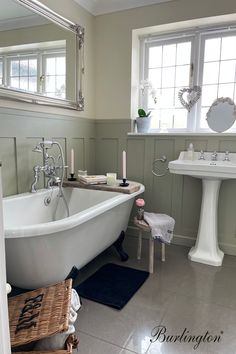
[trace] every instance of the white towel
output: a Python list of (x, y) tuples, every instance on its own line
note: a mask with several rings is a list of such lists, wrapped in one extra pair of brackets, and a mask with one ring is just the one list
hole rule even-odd
[(171, 217), (165, 214), (161, 214), (144, 212), (144, 219), (149, 225), (151, 229), (152, 236), (154, 239), (158, 239), (162, 242), (165, 243), (170, 244), (173, 237), (173, 232), (175, 224), (175, 220)]

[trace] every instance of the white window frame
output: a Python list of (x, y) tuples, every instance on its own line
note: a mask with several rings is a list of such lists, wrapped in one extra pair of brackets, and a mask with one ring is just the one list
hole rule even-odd
[[(59, 51), (55, 52), (51, 51), (52, 52), (46, 52), (42, 53), (41, 66), (42, 64), (41, 68), (42, 72), (46, 79), (46, 62), (47, 58), (56, 58), (64, 56), (66, 61), (66, 55), (65, 51)], [(45, 80), (41, 86), (42, 92), (44, 95), (45, 93)], [(66, 95), (66, 72), (65, 74), (65, 97)], [(66, 99), (66, 97), (62, 98), (65, 99)], [(57, 76), (59, 75), (54, 75)], [(56, 95), (55, 98), (57, 97)]]
[[(140, 80), (146, 80), (148, 76), (148, 52), (150, 47), (159, 44), (179, 43), (184, 41), (189, 38), (192, 42), (191, 61), (193, 65), (193, 76), (191, 85), (198, 85), (202, 87), (203, 75), (204, 55), (205, 41), (209, 38), (215, 38), (221, 36), (229, 36), (236, 35), (236, 30), (234, 26), (230, 25), (226, 27), (216, 28), (211, 27), (207, 28), (178, 32), (161, 35), (152, 35), (140, 37), (140, 72), (139, 74)], [(200, 128), (201, 97), (188, 114), (187, 123), (187, 127), (183, 129), (175, 129), (177, 128), (168, 129), (167, 133), (179, 133), (183, 132), (194, 133), (213, 133), (211, 129)], [(148, 109), (147, 104), (148, 93), (146, 89), (144, 95), (139, 92), (139, 107), (143, 107), (144, 109)], [(149, 133), (161, 132), (161, 129), (151, 129)], [(236, 132), (236, 128), (232, 128), (230, 132)]]
[[(11, 87), (10, 84), (10, 64), (11, 60), (25, 60), (36, 59), (38, 64), (38, 54), (36, 53), (20, 53), (18, 54), (6, 55), (6, 60), (5, 58), (6, 65), (5, 69), (6, 71), (5, 78), (4, 82), (5, 81), (7, 86), (13, 88), (14, 90), (14, 87)], [(37, 68), (37, 91), (32, 91), (32, 93), (39, 93), (38, 77), (39, 75), (38, 66)], [(20, 90), (22, 90), (23, 89), (17, 88), (15, 89)], [(31, 94), (31, 90), (26, 92), (30, 92)], [(21, 77), (20, 75), (19, 78)]]
[[(58, 49), (45, 50), (41, 50), (33, 51), (35, 50), (28, 51), (12, 52), (8, 53), (8, 52), (1, 54), (1, 57), (3, 61), (3, 82), (4, 86), (9, 87), (10, 79), (10, 60), (15, 58), (16, 59), (27, 59), (36, 58), (37, 60), (37, 92), (33, 92), (35, 93), (44, 94), (44, 85), (42, 85), (40, 81), (40, 77), (44, 74), (43, 69), (44, 68), (43, 61), (45, 56), (50, 57), (48, 56), (55, 57), (64, 55), (66, 59), (66, 52), (64, 48), (56, 48)], [(19, 88), (12, 88), (21, 91), (23, 91)], [(52, 96), (48, 96), (46, 97), (50, 97)]]

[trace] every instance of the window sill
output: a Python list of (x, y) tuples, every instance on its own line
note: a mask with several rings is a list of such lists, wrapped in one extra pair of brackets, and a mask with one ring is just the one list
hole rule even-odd
[(129, 131), (128, 136), (149, 136), (147, 137), (156, 136), (208, 136), (213, 137), (222, 136), (231, 137), (231, 136), (235, 137), (236, 136), (236, 132), (232, 132), (226, 133), (228, 132), (223, 133), (209, 132), (156, 132), (142, 133), (130, 132)]

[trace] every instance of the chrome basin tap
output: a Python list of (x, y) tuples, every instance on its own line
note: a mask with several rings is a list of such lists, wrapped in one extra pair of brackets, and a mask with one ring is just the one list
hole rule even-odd
[(211, 160), (213, 161), (217, 161), (217, 155), (218, 155), (216, 151), (214, 151), (211, 156)]
[(205, 160), (204, 151), (202, 150), (201, 149), (200, 154), (199, 160)]

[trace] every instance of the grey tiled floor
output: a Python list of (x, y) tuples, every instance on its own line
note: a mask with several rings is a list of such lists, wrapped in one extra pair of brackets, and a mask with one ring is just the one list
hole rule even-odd
[[(133, 353), (160, 354), (189, 354), (193, 353), (202, 354), (236, 354), (236, 257), (226, 255), (222, 267), (213, 267), (189, 261), (187, 257), (188, 251), (186, 247), (172, 245), (167, 247), (165, 263), (161, 263), (158, 244), (156, 243), (155, 270), (124, 308), (120, 311), (111, 308), (82, 298), (82, 306), (78, 314), (76, 329), (80, 342), (78, 349), (78, 354), (129, 354)], [(78, 283), (94, 272), (102, 265), (109, 262), (120, 264), (138, 269), (148, 270), (148, 249), (147, 241), (144, 241), (142, 260), (136, 261), (137, 239), (126, 237), (125, 248), (128, 252), (130, 257), (128, 261), (124, 263), (120, 262), (114, 250), (110, 248), (103, 253), (81, 270), (78, 277)], [(185, 328), (193, 335), (204, 335), (207, 331), (213, 335), (222, 335), (219, 343), (201, 343), (196, 350), (192, 349), (196, 343), (150, 342), (152, 329), (159, 325), (165, 326), (167, 334), (172, 335), (181, 334)]]

